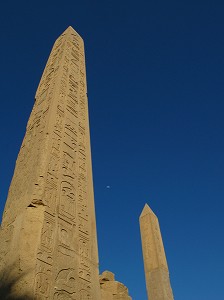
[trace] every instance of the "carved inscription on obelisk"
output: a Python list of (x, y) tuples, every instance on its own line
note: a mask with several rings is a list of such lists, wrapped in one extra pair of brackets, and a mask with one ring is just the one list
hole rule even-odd
[(170, 283), (168, 267), (167, 263), (163, 244), (161, 234), (158, 220), (156, 216), (147, 204), (146, 204), (140, 216), (140, 226), (142, 245), (143, 256), (145, 273), (146, 287), (147, 288), (148, 300), (174, 300), (173, 295)]
[(93, 191), (89, 128), (84, 49), (83, 39), (70, 27), (56, 40), (35, 96), (35, 103), (27, 127), (26, 133), (19, 153), (4, 212), (1, 231), (1, 270), (6, 270), (9, 266), (12, 270), (10, 276), (18, 279), (13, 288), (14, 294), (29, 296), (36, 299), (72, 299), (76, 300), (87, 299), (96, 300), (100, 299), (100, 293), (98, 273), (98, 256)]

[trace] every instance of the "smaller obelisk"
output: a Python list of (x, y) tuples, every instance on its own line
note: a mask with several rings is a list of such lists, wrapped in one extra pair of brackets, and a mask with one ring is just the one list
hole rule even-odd
[(141, 235), (143, 256), (144, 264), (146, 285), (148, 297), (148, 300), (172, 300), (174, 299), (170, 283), (168, 267), (165, 254), (162, 238), (159, 225), (158, 218), (146, 203), (139, 219)]

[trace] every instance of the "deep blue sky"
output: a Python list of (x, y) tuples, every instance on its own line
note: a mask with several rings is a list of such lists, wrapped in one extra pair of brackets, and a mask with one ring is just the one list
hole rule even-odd
[(224, 126), (224, 2), (220, 0), (156, 1), (116, 1), (40, 1), (4, 1), (0, 10), (1, 45), (0, 50), (0, 87), (1, 107), (0, 130), (0, 209), (2, 213), (15, 162), (24, 134), (27, 121), (33, 105), (35, 92), (47, 59), (55, 39), (70, 25), (79, 32), (85, 41), (94, 181), (100, 263), (100, 271), (108, 269), (116, 274), (116, 278), (127, 285), (133, 300), (145, 300), (146, 296), (138, 219), (145, 202), (149, 204), (159, 218), (169, 266), (172, 286), (176, 300), (219, 300), (224, 298), (223, 286), (224, 270), (223, 210), (224, 206), (224, 142), (223, 138)]

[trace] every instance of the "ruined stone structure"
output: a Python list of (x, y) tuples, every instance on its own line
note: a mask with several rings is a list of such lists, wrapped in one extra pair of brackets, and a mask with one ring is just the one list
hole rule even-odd
[(83, 39), (70, 27), (56, 40), (54, 45), (35, 96), (35, 103), (27, 125), (26, 133), (19, 153), (4, 212), (0, 237), (0, 267), (2, 272), (7, 270), (11, 279), (16, 279), (13, 289), (13, 293), (26, 299), (83, 300), (100, 300), (100, 291), (98, 267), (98, 257), (92, 177), (86, 81), (84, 49)]
[(115, 281), (115, 277), (113, 273), (108, 271), (104, 271), (100, 276), (101, 299), (102, 300), (131, 300), (133, 299), (129, 296), (127, 287), (123, 284), (117, 281)]
[(168, 267), (161, 235), (158, 219), (149, 206), (146, 204), (140, 216), (140, 226), (142, 243), (142, 247), (144, 264), (146, 285), (148, 297), (148, 300), (174, 300), (173, 295), (170, 283)]

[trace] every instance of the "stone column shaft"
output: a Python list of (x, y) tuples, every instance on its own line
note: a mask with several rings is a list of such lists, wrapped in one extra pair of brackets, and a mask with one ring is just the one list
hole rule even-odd
[(28, 122), (25, 136), (19, 153), (4, 212), (1, 233), (1, 241), (2, 247), (0, 257), (2, 270), (8, 269), (9, 265), (12, 270), (10, 277), (17, 278), (13, 288), (13, 293), (34, 299), (58, 299), (80, 300), (85, 299), (100, 300), (100, 291), (98, 273), (98, 256), (91, 159), (85, 63), (83, 39), (70, 26), (56, 41), (49, 58), (36, 93), (34, 106)]
[(147, 288), (148, 300), (174, 300), (173, 295), (170, 283), (168, 267), (161, 235), (158, 219), (149, 206), (146, 204), (140, 216), (140, 226), (142, 245), (143, 256), (145, 273), (146, 287)]

